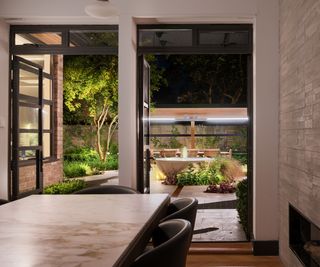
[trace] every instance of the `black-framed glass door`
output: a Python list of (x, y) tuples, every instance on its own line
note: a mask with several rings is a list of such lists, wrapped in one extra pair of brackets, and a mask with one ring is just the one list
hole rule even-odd
[[(17, 199), (24, 196), (36, 193), (42, 192), (43, 186), (43, 172), (42, 168), (43, 162), (43, 109), (44, 105), (43, 100), (43, 83), (44, 79), (52, 80), (50, 74), (44, 73), (42, 67), (34, 63), (20, 57), (14, 55), (12, 64), (13, 68), (12, 77), (12, 108), (11, 112), (12, 124), (12, 156), (11, 160), (12, 172), (12, 199)], [(24, 180), (20, 179), (22, 171), (27, 179)]]
[(138, 168), (137, 189), (141, 192), (146, 193), (150, 193), (150, 123), (149, 119), (150, 111), (150, 97), (149, 93), (150, 89), (150, 67), (144, 56), (140, 56), (138, 60), (139, 60), (139, 65), (141, 70), (139, 78), (139, 103), (144, 103), (139, 106), (138, 126), (139, 132), (138, 157)]

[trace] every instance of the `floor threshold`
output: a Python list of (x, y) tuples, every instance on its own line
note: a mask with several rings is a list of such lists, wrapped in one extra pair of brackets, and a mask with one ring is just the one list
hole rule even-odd
[(189, 250), (189, 254), (197, 254), (199, 255), (204, 254), (218, 254), (239, 255), (252, 255), (252, 246), (251, 242), (217, 242), (213, 243), (205, 242), (200, 242), (196, 243), (192, 243), (190, 248)]

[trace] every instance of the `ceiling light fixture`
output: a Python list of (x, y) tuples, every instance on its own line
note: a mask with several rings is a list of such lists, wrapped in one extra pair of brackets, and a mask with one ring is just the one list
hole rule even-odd
[(96, 0), (96, 2), (85, 7), (85, 13), (91, 17), (100, 18), (102, 19), (118, 15), (118, 12), (115, 6), (107, 0)]

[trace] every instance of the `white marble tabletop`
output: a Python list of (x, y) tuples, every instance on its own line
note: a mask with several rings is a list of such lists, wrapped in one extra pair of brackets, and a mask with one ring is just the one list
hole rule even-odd
[(160, 212), (164, 210), (169, 201), (169, 196), (165, 194), (159, 194), (141, 195), (130, 194), (126, 195), (35, 195), (0, 206), (0, 266), (28, 267), (33, 266), (41, 267), (52, 266), (93, 266), (97, 267), (102, 266), (123, 266), (123, 260), (137, 243), (141, 235), (152, 223)]

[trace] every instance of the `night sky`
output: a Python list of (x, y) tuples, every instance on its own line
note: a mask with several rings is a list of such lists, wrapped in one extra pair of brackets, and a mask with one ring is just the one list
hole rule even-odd
[(158, 69), (164, 69), (163, 77), (167, 84), (161, 83), (159, 91), (153, 93), (152, 101), (156, 106), (182, 104), (199, 104), (246, 105), (247, 99), (247, 55), (155, 55), (155, 61), (150, 64), (155, 64)]

